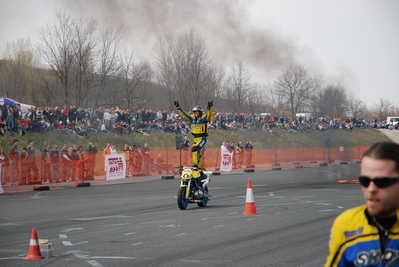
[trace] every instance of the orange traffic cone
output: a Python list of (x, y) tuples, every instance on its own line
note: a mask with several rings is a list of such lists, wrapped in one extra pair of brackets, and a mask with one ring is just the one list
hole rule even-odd
[(30, 244), (27, 256), (22, 259), (25, 260), (39, 260), (44, 258), (41, 254), (39, 245), (38, 240), (37, 233), (37, 229), (33, 227), (31, 235)]
[(248, 180), (247, 187), (246, 198), (246, 202), (243, 215), (257, 215), (256, 206), (254, 201), (254, 197), (253, 193), (251, 180)]

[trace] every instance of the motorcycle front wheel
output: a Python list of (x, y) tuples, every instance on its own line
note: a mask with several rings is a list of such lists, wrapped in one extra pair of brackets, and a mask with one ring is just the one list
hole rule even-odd
[[(204, 196), (203, 200), (201, 201), (203, 202), (199, 202), (196, 204), (200, 207), (205, 207), (207, 205), (208, 201), (208, 196)], [(205, 186), (204, 191), (204, 193), (208, 194), (208, 190), (207, 186)]]
[(186, 199), (186, 187), (180, 187), (178, 191), (177, 200), (178, 207), (182, 210), (185, 210), (187, 208), (189, 201), (187, 197)]

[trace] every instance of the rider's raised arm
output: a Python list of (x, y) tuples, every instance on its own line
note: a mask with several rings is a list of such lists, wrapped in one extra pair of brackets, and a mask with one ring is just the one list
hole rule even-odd
[(212, 108), (209, 107), (207, 110), (207, 113), (206, 122), (209, 122), (212, 118), (213, 115)]
[(189, 115), (183, 110), (179, 107), (177, 110), (179, 115), (183, 118), (182, 119), (189, 121), (193, 120), (191, 119), (193, 118)]

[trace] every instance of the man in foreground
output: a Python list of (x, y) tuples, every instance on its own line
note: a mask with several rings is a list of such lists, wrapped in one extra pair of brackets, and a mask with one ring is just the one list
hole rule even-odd
[(399, 267), (399, 261), (399, 145), (392, 142), (380, 142), (373, 145), (364, 153), (361, 164), (359, 181), (366, 204), (362, 206), (353, 208), (344, 212), (337, 217), (332, 227), (329, 248), (329, 252), (325, 266), (374, 266)]

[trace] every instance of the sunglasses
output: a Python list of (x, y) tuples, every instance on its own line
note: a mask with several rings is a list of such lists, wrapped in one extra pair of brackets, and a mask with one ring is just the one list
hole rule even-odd
[(399, 182), (399, 177), (395, 178), (383, 177), (379, 177), (372, 179), (368, 178), (370, 177), (360, 176), (359, 179), (359, 181), (362, 186), (367, 188), (369, 185), (371, 181), (379, 188), (386, 188), (398, 182)]

